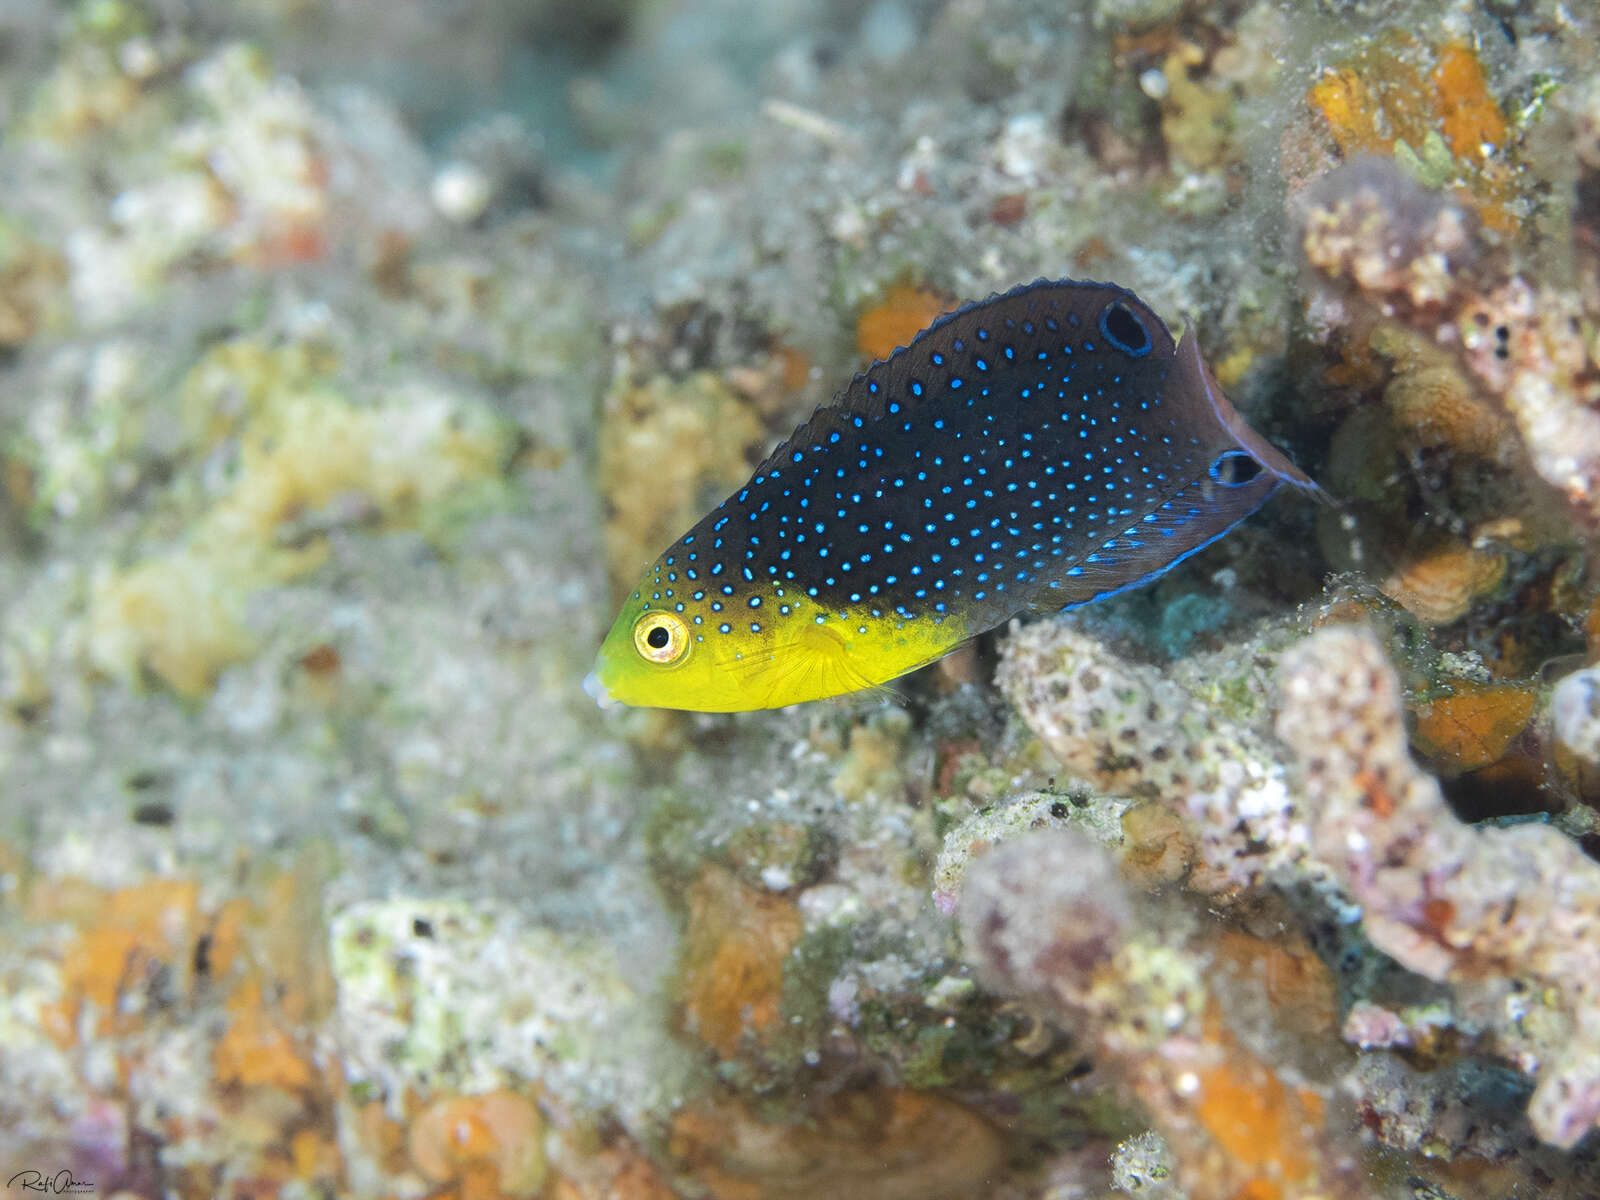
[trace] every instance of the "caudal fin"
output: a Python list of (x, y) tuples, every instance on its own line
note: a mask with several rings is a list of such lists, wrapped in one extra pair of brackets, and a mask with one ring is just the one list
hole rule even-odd
[(1204, 396), (1217, 419), (1237, 442), (1264, 470), (1323, 504), (1334, 505), (1335, 501), (1313, 480), (1296, 466), (1277, 448), (1255, 431), (1229, 401), (1201, 356), (1192, 326), (1183, 335), (1178, 344), (1174, 386), (1191, 396)]

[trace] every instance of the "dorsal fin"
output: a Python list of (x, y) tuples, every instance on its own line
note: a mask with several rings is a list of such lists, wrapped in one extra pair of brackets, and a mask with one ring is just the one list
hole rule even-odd
[(1131, 291), (1109, 282), (1039, 279), (981, 300), (968, 303), (940, 317), (905, 345), (856, 375), (829, 405), (822, 406), (765, 460), (757, 471), (768, 471), (794, 454), (822, 444), (832, 434), (895, 415), (914, 416), (929, 400), (947, 396), (950, 376), (970, 369), (968, 365), (984, 345), (993, 345), (997, 360), (1003, 345), (1010, 344), (1020, 353), (1043, 341), (1053, 343), (1059, 336), (1094, 335), (1108, 300), (1119, 299), (1146, 340), (1141, 354), (1151, 367), (1171, 363), (1176, 350), (1170, 333), (1153, 311)]

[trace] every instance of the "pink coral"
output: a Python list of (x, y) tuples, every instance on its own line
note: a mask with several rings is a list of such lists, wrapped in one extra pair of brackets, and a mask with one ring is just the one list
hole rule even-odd
[(1020, 630), (1006, 642), (997, 681), (1030, 726), (1058, 758), (1078, 775), (1115, 794), (1159, 799), (1197, 823), (1199, 864), (1189, 883), (1202, 890), (1218, 892), (1253, 883), (1296, 866), (1303, 853), (1306, 832), (1268, 738), (1219, 717), (1156, 669), (1119, 660), (1091, 636), (1063, 624), (1042, 623)]
[(1600, 1120), (1600, 867), (1562, 833), (1543, 825), (1475, 830), (1455, 819), (1435, 780), (1415, 766), (1407, 752), (1399, 681), (1372, 635), (1355, 628), (1331, 628), (1311, 637), (1285, 657), (1279, 735), (1298, 760), (1305, 798), (1314, 811), (1312, 847), (1363, 906), (1366, 931), (1375, 945), (1412, 970), (1433, 979), (1453, 982), (1464, 999), (1497, 1013), (1499, 1042), (1514, 1062), (1537, 1077), (1528, 1117), (1541, 1140), (1569, 1148)]
[(1227, 1027), (1226, 977), (1206, 968), (1217, 948), (1193, 935), (1193, 922), (1175, 906), (1147, 912), (1123, 884), (1107, 851), (1079, 834), (1053, 831), (1029, 834), (1000, 846), (973, 864), (961, 901), (962, 928), (967, 951), (993, 986), (1026, 996), (1096, 1049), (1098, 1059), (1126, 1092), (1143, 1104), (1173, 1152), (1180, 1182), (1192, 1200), (1310, 1196), (1348, 1200), (1367, 1195), (1344, 1118), (1328, 1115), (1325, 1096), (1288, 1067), (1248, 1049)]

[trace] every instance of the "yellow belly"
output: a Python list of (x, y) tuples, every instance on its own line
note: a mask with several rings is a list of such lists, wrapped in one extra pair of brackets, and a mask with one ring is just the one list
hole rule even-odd
[(895, 615), (873, 617), (867, 613), (823, 609), (809, 600), (790, 600), (791, 612), (779, 620), (768, 620), (757, 633), (737, 624), (726, 635), (710, 624), (695, 626), (696, 639), (684, 659), (665, 668), (640, 659), (631, 642), (631, 620), (620, 620), (603, 648), (597, 666), (598, 681), (612, 698), (628, 705), (716, 712), (728, 712), (779, 707), (878, 686), (944, 655), (971, 636), (965, 622), (957, 618), (906, 620)]

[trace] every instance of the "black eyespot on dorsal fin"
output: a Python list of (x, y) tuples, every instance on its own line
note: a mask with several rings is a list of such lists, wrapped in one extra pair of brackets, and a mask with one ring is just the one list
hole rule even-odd
[(1053, 358), (1067, 346), (1085, 358), (1112, 349), (1129, 369), (1163, 375), (1175, 355), (1175, 343), (1160, 318), (1131, 291), (1109, 282), (1040, 279), (959, 307), (937, 319), (910, 342), (856, 375), (829, 405), (822, 406), (761, 464), (765, 471), (826, 444), (837, 433), (841, 438), (887, 419), (898, 419), (902, 426), (935, 405), (949, 404), (958, 391), (965, 402), (994, 382), (983, 402), (996, 405), (1015, 404), (1028, 382), (1013, 377), (1017, 369), (1041, 354)]

